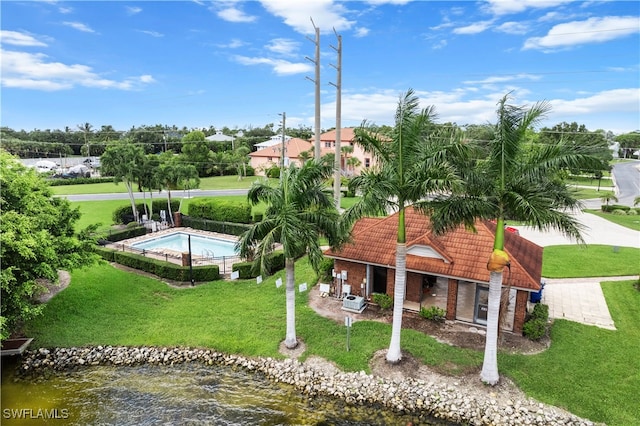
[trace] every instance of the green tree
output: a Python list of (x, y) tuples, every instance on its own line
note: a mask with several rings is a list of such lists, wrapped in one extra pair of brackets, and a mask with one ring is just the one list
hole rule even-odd
[(101, 174), (108, 176), (113, 176), (115, 183), (123, 182), (127, 188), (135, 222), (139, 221), (139, 212), (137, 211), (135, 198), (133, 192), (133, 184), (138, 183), (140, 174), (144, 163), (144, 152), (142, 147), (138, 144), (131, 143), (129, 140), (120, 140), (109, 143), (106, 148), (104, 153), (101, 157)]
[(633, 153), (640, 150), (640, 131), (635, 131), (628, 133), (619, 135), (614, 138), (615, 141), (619, 143), (620, 148), (619, 150), (622, 158), (633, 158)]
[(574, 150), (577, 153), (589, 155), (600, 159), (601, 163), (595, 169), (587, 170), (573, 169), (573, 173), (585, 172), (592, 174), (598, 171), (609, 170), (608, 164), (612, 158), (612, 154), (605, 136), (602, 132), (592, 132), (587, 129), (585, 125), (579, 125), (575, 122), (569, 123), (563, 122), (554, 126), (550, 129), (546, 128), (541, 129), (538, 139), (538, 143), (545, 144), (555, 144), (563, 139), (566, 148)]
[(611, 192), (607, 192), (600, 196), (601, 201), (602, 201), (608, 206), (610, 201), (618, 202), (618, 198), (612, 193)]
[(160, 161), (160, 165), (158, 169), (157, 180), (163, 189), (167, 190), (167, 205), (171, 223), (175, 226), (171, 204), (171, 190), (175, 190), (182, 186), (186, 185), (188, 189), (196, 189), (200, 182), (198, 172), (195, 166), (184, 162), (181, 158), (177, 157), (170, 151), (162, 153), (159, 157)]
[(332, 167), (310, 160), (300, 167), (293, 164), (282, 172), (282, 178), (277, 186), (273, 187), (266, 181), (255, 181), (248, 193), (248, 201), (253, 205), (263, 202), (267, 205), (262, 222), (255, 224), (241, 236), (238, 244), (241, 256), (254, 259), (254, 264), (264, 273), (270, 270), (270, 263), (275, 245), (281, 243), (285, 259), (286, 285), (286, 331), (285, 344), (288, 349), (298, 346), (295, 324), (295, 260), (307, 253), (314, 270), (319, 271), (323, 257), (319, 242), (320, 237), (325, 236), (333, 247), (340, 242), (339, 214), (333, 204), (332, 197), (324, 183), (327, 177), (331, 175)]
[(205, 173), (208, 167), (209, 157), (211, 151), (206, 140), (205, 135), (202, 131), (192, 131), (183, 137), (182, 142), (183, 142), (182, 151), (183, 156), (186, 162), (190, 163), (195, 166), (200, 176), (205, 176)]
[(0, 339), (4, 340), (17, 330), (22, 322), (40, 313), (42, 307), (34, 302), (34, 297), (44, 288), (36, 281), (43, 278), (57, 283), (59, 269), (68, 270), (91, 264), (96, 258), (91, 249), (92, 241), (87, 230), (76, 235), (73, 228), (80, 217), (79, 208), (72, 208), (69, 200), (53, 197), (48, 185), (33, 169), (23, 166), (18, 159), (0, 149), (0, 185), (2, 189), (2, 196), (0, 200), (0, 257), (2, 261), (0, 278), (1, 296), (0, 327)]
[(502, 288), (503, 268), (510, 262), (504, 250), (505, 218), (522, 221), (540, 230), (556, 229), (582, 243), (581, 230), (582, 226), (566, 211), (579, 206), (579, 202), (564, 182), (557, 177), (560, 170), (575, 168), (584, 169), (599, 164), (599, 159), (579, 153), (567, 146), (566, 139), (552, 140), (531, 150), (527, 139), (528, 129), (544, 117), (551, 108), (547, 102), (537, 103), (530, 108), (508, 105), (508, 94), (498, 102), (497, 120), (487, 160), (469, 157), (458, 163), (459, 173), (463, 178), (464, 184), (450, 194), (437, 196), (428, 204), (432, 210), (431, 221), (435, 233), (443, 233), (464, 224), (467, 228), (473, 228), (476, 219), (497, 220), (496, 231), (492, 254), (487, 267), (490, 271), (487, 328), (483, 365), (481, 376), (483, 382), (493, 385), (499, 381), (497, 361), (498, 322)]
[(84, 145), (81, 150), (82, 154), (87, 156), (91, 156), (90, 143), (90, 139), (92, 135), (92, 130), (93, 126), (88, 122), (77, 126), (78, 130), (79, 130), (83, 133)]
[(457, 180), (446, 160), (454, 151), (454, 146), (462, 150), (461, 146), (438, 132), (443, 130), (434, 124), (435, 112), (433, 107), (419, 110), (419, 99), (411, 89), (400, 99), (395, 116), (395, 125), (389, 134), (380, 134), (375, 127), (368, 126), (366, 122), (359, 128), (355, 129), (355, 143), (359, 145), (375, 159), (376, 166), (366, 170), (351, 180), (350, 189), (361, 193), (362, 199), (345, 212), (345, 223), (352, 224), (359, 218), (368, 215), (383, 215), (392, 210), (397, 210), (399, 219), (396, 252), (393, 319), (391, 340), (386, 358), (389, 363), (398, 363), (401, 359), (400, 339), (402, 324), (402, 317), (406, 286), (406, 258), (405, 207), (417, 202), (433, 191), (446, 190), (455, 185)]

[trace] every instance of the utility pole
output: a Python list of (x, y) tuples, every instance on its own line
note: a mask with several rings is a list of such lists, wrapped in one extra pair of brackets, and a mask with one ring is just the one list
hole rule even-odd
[(281, 140), (281, 156), (280, 171), (280, 175), (279, 173), (280, 180), (282, 180), (282, 176), (284, 172), (285, 167), (286, 145), (285, 139), (286, 119), (286, 112), (284, 112), (280, 115), (282, 115), (282, 129)]
[(341, 90), (342, 84), (341, 80), (342, 70), (342, 39), (341, 35), (338, 35), (334, 27), (334, 32), (338, 41), (338, 47), (330, 46), (332, 48), (337, 52), (337, 65), (330, 64), (337, 70), (337, 79), (335, 84), (329, 83), (335, 87), (336, 87), (336, 107), (335, 154), (334, 165), (335, 169), (334, 182), (334, 197), (336, 209), (340, 210), (341, 182), (341, 98)]
[(315, 43), (315, 61), (308, 57), (304, 58), (315, 64), (315, 79), (312, 79), (307, 76), (306, 78), (315, 83), (315, 138), (314, 159), (319, 162), (320, 158), (320, 29), (316, 27), (312, 18), (310, 18), (315, 31), (315, 41), (308, 37), (306, 38)]

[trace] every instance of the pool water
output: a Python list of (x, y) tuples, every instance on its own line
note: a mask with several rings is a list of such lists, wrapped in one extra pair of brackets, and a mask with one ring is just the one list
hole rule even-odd
[(170, 234), (130, 244), (137, 249), (152, 250), (157, 250), (162, 249), (183, 252), (189, 252), (189, 235), (191, 238), (191, 254), (209, 257), (236, 256), (235, 246), (234, 242), (208, 237), (180, 232)]

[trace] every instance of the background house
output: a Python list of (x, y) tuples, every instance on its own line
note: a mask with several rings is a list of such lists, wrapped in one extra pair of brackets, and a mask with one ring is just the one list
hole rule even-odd
[[(475, 224), (476, 234), (462, 227), (441, 236), (434, 235), (430, 230), (429, 217), (411, 208), (406, 208), (407, 270), (405, 309), (419, 311), (421, 307), (436, 306), (447, 310), (447, 319), (482, 325), (486, 325), (487, 313), (489, 272), (485, 267), (493, 247), (496, 225), (485, 221), (479, 221)], [(356, 223), (352, 235), (352, 241), (339, 251), (327, 250), (324, 255), (334, 259), (334, 269), (338, 272), (346, 271), (346, 281), (333, 283), (337, 285), (350, 284), (351, 293), (369, 299), (372, 293), (385, 293), (393, 297), (395, 280), (395, 252), (397, 237), (398, 218), (397, 213), (387, 217), (362, 219)], [(540, 291), (543, 248), (515, 234), (507, 232), (505, 236), (505, 250), (510, 256), (510, 269), (505, 269), (503, 286), (510, 285), (509, 304), (504, 329), (520, 333), (525, 319), (530, 293)]]
[(219, 129), (215, 134), (206, 137), (205, 139), (210, 142), (233, 142), (236, 138), (233, 136), (224, 135)]
[[(367, 169), (373, 165), (373, 160), (370, 154), (364, 152), (362, 148), (353, 143), (354, 137), (354, 128), (341, 128), (340, 135), (340, 143), (341, 147), (350, 147), (353, 152), (346, 152), (342, 149), (341, 160), (341, 169), (344, 176), (358, 175), (363, 169)], [(320, 138), (321, 146), (321, 154), (324, 155), (330, 153), (335, 155), (336, 137), (336, 131), (335, 129), (321, 134)]]
[[(282, 139), (280, 138), (275, 142), (262, 147), (256, 151), (249, 153), (250, 161), (250, 165), (255, 171), (255, 175), (264, 176), (266, 170), (274, 166), (280, 166), (282, 146)], [(298, 138), (285, 139), (285, 167), (293, 163), (299, 166), (303, 164), (303, 157), (301, 157), (301, 153), (312, 150), (309, 158), (313, 158), (313, 145), (308, 141)]]

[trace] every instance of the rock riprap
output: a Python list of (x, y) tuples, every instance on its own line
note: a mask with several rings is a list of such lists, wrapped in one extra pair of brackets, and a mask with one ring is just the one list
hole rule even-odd
[(172, 365), (180, 363), (195, 362), (211, 365), (223, 365), (261, 373), (271, 380), (291, 385), (310, 397), (317, 395), (338, 398), (349, 404), (379, 406), (391, 409), (399, 413), (430, 417), (460, 424), (487, 425), (564, 425), (589, 426), (595, 423), (533, 400), (499, 402), (494, 398), (470, 394), (452, 384), (412, 379), (386, 379), (362, 372), (344, 372), (334, 368), (327, 369), (290, 359), (252, 358), (223, 353), (207, 349), (152, 347), (127, 347), (98, 346), (94, 347), (41, 349), (25, 352), (19, 368), (21, 374), (37, 373), (42, 370), (66, 371), (88, 366), (102, 365), (127, 366), (146, 364), (157, 365)]

